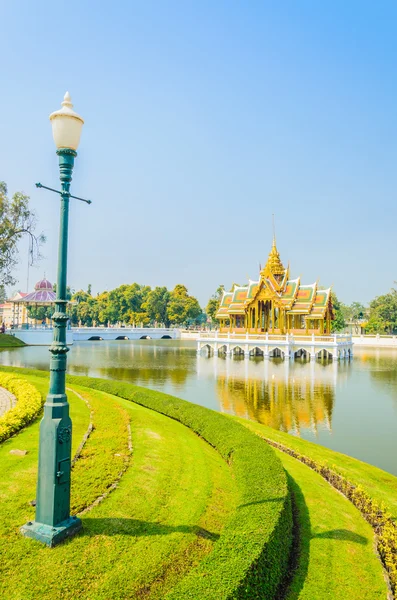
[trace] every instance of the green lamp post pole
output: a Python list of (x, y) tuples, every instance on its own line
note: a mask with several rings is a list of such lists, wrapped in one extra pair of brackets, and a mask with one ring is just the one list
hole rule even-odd
[[(52, 317), (54, 324), (53, 342), (50, 348), (51, 355), (50, 364), (50, 388), (44, 407), (44, 414), (40, 427), (39, 461), (35, 521), (26, 523), (21, 529), (23, 535), (38, 540), (52, 547), (78, 532), (82, 527), (80, 519), (70, 515), (71, 453), (72, 428), (65, 386), (68, 347), (66, 341), (67, 318), (66, 311), (68, 228), (69, 211), (70, 191), (74, 161), (83, 123), (83, 119), (73, 111), (70, 96), (66, 93), (62, 105), (62, 109), (50, 115), (60, 168), (61, 191), (51, 190), (60, 194), (61, 203), (58, 266), (55, 312)], [(39, 187), (47, 187), (40, 184), (35, 184)]]

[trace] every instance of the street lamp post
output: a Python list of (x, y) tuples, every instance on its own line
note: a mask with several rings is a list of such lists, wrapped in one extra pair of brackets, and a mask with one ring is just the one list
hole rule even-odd
[[(78, 532), (82, 526), (80, 519), (70, 515), (71, 447), (72, 427), (65, 387), (67, 356), (66, 330), (68, 318), (66, 314), (67, 266), (69, 199), (74, 197), (69, 193), (75, 157), (84, 120), (74, 112), (69, 93), (67, 92), (62, 103), (62, 108), (50, 115), (54, 139), (59, 159), (61, 191), (49, 189), (60, 194), (61, 203), (58, 266), (55, 312), (52, 317), (54, 325), (53, 341), (50, 347), (50, 388), (44, 407), (44, 415), (40, 425), (39, 459), (35, 521), (26, 523), (21, 529), (22, 534), (42, 542), (52, 547)], [(36, 183), (37, 187), (47, 187)]]

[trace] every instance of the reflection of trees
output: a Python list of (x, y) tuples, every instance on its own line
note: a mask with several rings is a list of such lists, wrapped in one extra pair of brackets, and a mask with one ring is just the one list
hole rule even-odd
[(139, 385), (148, 385), (150, 384), (157, 385), (161, 382), (169, 381), (175, 384), (184, 384), (189, 374), (187, 370), (182, 368), (169, 368), (161, 366), (156, 368), (144, 367), (106, 367), (98, 369), (98, 371), (102, 377), (120, 380), (124, 380)]
[[(373, 349), (369, 352), (363, 351), (360, 357), (362, 362), (367, 366), (372, 378), (375, 383), (380, 385), (384, 388), (385, 384), (391, 386), (395, 390), (397, 386), (397, 349), (376, 349), (375, 353)], [(393, 395), (394, 401), (397, 401), (394, 393)]]
[(223, 409), (227, 412), (251, 419), (280, 430), (299, 434), (302, 428), (310, 428), (316, 432), (319, 425), (331, 429), (335, 393), (333, 384), (309, 380), (305, 378), (293, 377), (287, 380), (279, 379), (260, 380), (256, 379), (239, 379), (222, 375), (218, 377), (218, 391)]
[(195, 349), (180, 342), (176, 343), (170, 340), (144, 341), (131, 341), (110, 342), (95, 342), (79, 344), (73, 348), (72, 359), (69, 364), (69, 373), (83, 374), (93, 376), (127, 381), (139, 385), (157, 388), (160, 385), (168, 382), (177, 386), (184, 385), (192, 370), (192, 354), (195, 358)]

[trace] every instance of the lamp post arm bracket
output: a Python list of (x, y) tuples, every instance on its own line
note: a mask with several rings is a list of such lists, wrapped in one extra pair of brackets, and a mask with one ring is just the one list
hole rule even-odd
[(90, 204), (93, 202), (90, 200), (85, 199), (69, 194), (71, 193), (64, 192), (51, 188), (40, 183), (35, 183), (36, 187), (46, 189), (53, 192), (57, 193), (61, 195), (67, 196), (70, 198), (76, 199), (80, 201), (82, 201), (88, 204)]

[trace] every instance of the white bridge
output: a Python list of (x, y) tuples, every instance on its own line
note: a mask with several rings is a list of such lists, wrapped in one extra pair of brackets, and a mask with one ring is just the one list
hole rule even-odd
[(83, 327), (81, 328), (72, 328), (73, 338), (73, 342), (100, 340), (128, 340), (151, 339), (180, 339), (180, 330), (173, 328), (149, 328), (145, 327), (141, 328), (113, 327), (106, 328), (96, 327)]
[[(99, 341), (106, 340), (128, 340), (151, 339), (180, 339), (180, 330), (168, 328), (137, 328), (111, 327), (107, 328), (99, 327), (83, 327), (77, 328), (67, 329), (66, 334), (67, 345), (71, 345), (75, 342), (95, 340)], [(40, 327), (36, 328), (15, 328), (6, 331), (16, 337), (28, 345), (51, 345), (53, 337), (53, 329), (50, 327)]]
[(197, 353), (201, 354), (205, 349), (209, 355), (217, 355), (224, 354), (228, 356), (242, 355), (246, 358), (253, 356), (261, 355), (266, 358), (273, 357), (278, 357), (294, 359), (304, 356), (313, 360), (320, 358), (331, 358), (335, 360), (353, 358), (353, 342), (351, 334), (336, 334), (319, 336), (311, 335), (304, 336), (288, 334), (284, 335), (274, 335), (266, 333), (261, 335), (245, 334), (221, 334), (217, 332), (213, 334), (206, 332), (199, 335), (197, 339)]

